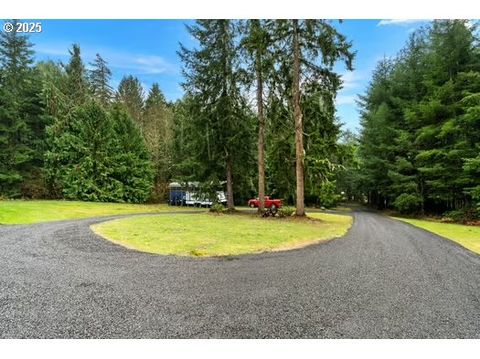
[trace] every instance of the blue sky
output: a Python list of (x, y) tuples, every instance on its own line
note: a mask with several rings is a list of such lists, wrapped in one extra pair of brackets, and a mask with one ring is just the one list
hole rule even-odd
[[(193, 41), (185, 28), (185, 23), (191, 23), (191, 20), (42, 20), (43, 33), (31, 35), (31, 41), (35, 44), (36, 60), (59, 60), (64, 62), (68, 61), (68, 50), (72, 43), (80, 43), (85, 64), (91, 62), (98, 52), (107, 61), (113, 72), (112, 85), (116, 87), (123, 75), (131, 74), (138, 77), (147, 92), (152, 83), (158, 82), (167, 99), (174, 100), (182, 96), (182, 87), (181, 64), (176, 52), (180, 42), (188, 47), (193, 45)], [(357, 53), (353, 72), (346, 71), (340, 63), (336, 69), (343, 75), (344, 88), (337, 96), (337, 113), (345, 128), (354, 130), (359, 128), (359, 115), (355, 101), (356, 95), (364, 92), (377, 61), (385, 56), (393, 56), (402, 48), (410, 33), (420, 26), (425, 25), (426, 21), (416, 20), (346, 20), (335, 26), (348, 37)]]

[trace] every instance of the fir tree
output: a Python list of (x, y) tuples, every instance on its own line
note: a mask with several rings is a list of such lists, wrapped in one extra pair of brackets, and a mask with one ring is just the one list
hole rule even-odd
[(182, 46), (179, 54), (184, 64), (184, 75), (186, 80), (183, 85), (188, 95), (192, 97), (191, 117), (195, 131), (195, 142), (196, 150), (192, 154), (201, 165), (199, 176), (206, 181), (220, 182), (226, 178), (227, 198), (227, 205), (230, 210), (234, 209), (234, 176), (240, 172), (236, 166), (242, 166), (251, 161), (251, 148), (246, 140), (250, 135), (252, 127), (245, 101), (240, 92), (240, 75), (238, 51), (235, 45), (235, 27), (233, 22), (229, 20), (198, 20), (195, 25), (188, 27), (188, 32), (200, 43), (198, 48), (190, 50)]
[(113, 160), (111, 167), (113, 168), (112, 179), (121, 183), (121, 194), (117, 200), (124, 202), (142, 203), (146, 201), (150, 198), (154, 176), (153, 168), (149, 153), (144, 139), (138, 126), (123, 108), (115, 105), (110, 114), (114, 134), (112, 154)]
[(248, 20), (245, 25), (244, 36), (241, 42), (241, 46), (246, 50), (247, 60), (250, 64), (249, 70), (254, 73), (253, 80), (256, 91), (256, 101), (258, 124), (257, 156), (258, 160), (258, 194), (259, 202), (258, 211), (261, 215), (264, 211), (266, 179), (265, 181), (265, 125), (264, 92), (266, 79), (272, 74), (273, 68), (273, 54), (271, 50), (272, 44), (271, 35), (268, 30), (267, 21), (255, 19), (256, 20)]
[(116, 101), (120, 103), (124, 106), (128, 113), (140, 127), (143, 127), (143, 115), (142, 117), (144, 106), (144, 94), (142, 86), (137, 77), (131, 76), (124, 76), (120, 82), (117, 92), (116, 97)]
[(92, 68), (89, 72), (89, 77), (90, 85), (94, 98), (98, 99), (104, 106), (107, 106), (111, 101), (113, 97), (113, 89), (110, 85), (110, 81), (112, 76), (112, 73), (108, 66), (107, 62), (98, 54), (96, 54), (95, 62), (91, 63)]
[(168, 181), (171, 175), (172, 157), (171, 149), (172, 147), (172, 132), (173, 110), (166, 100), (158, 84), (154, 83), (148, 94), (145, 104), (143, 127), (143, 132), (155, 172), (155, 187), (153, 196), (155, 200), (165, 200)]
[(277, 47), (277, 62), (282, 84), (282, 90), (284, 94), (291, 90), (289, 101), (292, 105), (295, 133), (296, 173), (296, 216), (305, 216), (305, 203), (304, 196), (305, 184), (304, 171), (305, 161), (304, 132), (304, 123), (302, 105), (302, 97), (305, 89), (316, 92), (328, 93), (333, 98), (340, 87), (341, 83), (339, 76), (333, 71), (333, 67), (338, 60), (343, 60), (347, 68), (351, 71), (354, 54), (350, 51), (351, 43), (331, 25), (328, 20), (278, 20), (274, 22), (274, 30)]
[(80, 105), (84, 103), (87, 99), (88, 95), (88, 90), (87, 75), (83, 61), (81, 57), (81, 52), (79, 44), (73, 44), (71, 50), (69, 50), (70, 58), (69, 62), (64, 66), (67, 77), (66, 86), (66, 94), (69, 99), (73, 105)]
[(15, 197), (22, 195), (30, 196), (38, 194), (32, 192), (32, 181), (37, 181), (41, 164), (41, 141), (43, 134), (44, 126), (40, 118), (41, 112), (41, 106), (38, 94), (39, 90), (38, 74), (32, 69), (33, 59), (32, 45), (29, 41), (27, 36), (17, 33), (17, 20), (12, 20), (13, 31), (0, 33), (0, 196)]

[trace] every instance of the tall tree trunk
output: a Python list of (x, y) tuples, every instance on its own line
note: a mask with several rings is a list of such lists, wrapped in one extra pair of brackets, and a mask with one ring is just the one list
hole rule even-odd
[(256, 66), (257, 88), (257, 109), (259, 125), (258, 132), (258, 189), (259, 203), (258, 212), (263, 213), (265, 206), (265, 134), (265, 123), (263, 109), (263, 80), (261, 68), (261, 55), (258, 49), (256, 55)]
[(292, 91), (294, 112), (295, 132), (296, 164), (296, 216), (305, 216), (304, 195), (304, 158), (303, 135), (303, 122), (300, 104), (300, 59), (301, 55), (300, 50), (298, 28), (298, 20), (293, 20), (293, 57), (293, 82)]
[(227, 206), (228, 210), (234, 210), (233, 188), (232, 173), (232, 165), (230, 157), (228, 155), (226, 164), (227, 190)]

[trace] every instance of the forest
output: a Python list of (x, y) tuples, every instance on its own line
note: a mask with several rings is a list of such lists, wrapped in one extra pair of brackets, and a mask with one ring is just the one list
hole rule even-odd
[(359, 103), (361, 110), (361, 134), (350, 141), (355, 149), (355, 158), (346, 173), (348, 193), (354, 197), (365, 196), (367, 201), (378, 208), (393, 208), (402, 213), (417, 214), (442, 214), (454, 220), (471, 220), (479, 217), (480, 203), (480, 50), (477, 26), (463, 20), (433, 21), (429, 26), (413, 33), (405, 46), (395, 58), (383, 59), (377, 65), (366, 93), (360, 96)]
[(0, 34), (0, 198), (34, 198), (137, 203), (166, 201), (169, 181), (200, 181), (206, 192), (225, 185), (229, 209), (245, 204), (249, 197), (275, 196), (296, 207), (296, 215), (305, 215), (304, 205), (331, 207), (341, 200), (359, 201), (382, 209), (387, 208), (410, 214), (446, 214), (457, 219), (478, 218), (480, 211), (480, 52), (476, 25), (464, 20), (437, 20), (413, 34), (396, 57), (383, 59), (378, 63), (366, 92), (357, 98), (361, 112), (360, 133), (344, 131), (335, 111), (335, 98), (342, 85), (342, 78), (333, 68), (340, 63), (348, 70), (353, 70), (355, 55), (352, 44), (330, 20), (200, 20), (186, 28), (198, 45), (192, 49), (179, 45), (178, 54), (182, 64), (184, 97), (174, 102), (167, 101), (158, 83), (145, 94), (139, 79), (125, 75), (116, 89), (111, 86), (112, 71), (100, 53), (91, 64), (82, 59), (81, 44), (72, 44), (67, 63), (35, 61), (34, 46), (27, 36), (14, 31)]

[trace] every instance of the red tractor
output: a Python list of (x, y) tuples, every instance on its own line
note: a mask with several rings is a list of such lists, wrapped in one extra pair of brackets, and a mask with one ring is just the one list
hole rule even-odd
[[(269, 196), (265, 196), (265, 208), (270, 210), (274, 212), (279, 208), (282, 207), (282, 200), (280, 199), (270, 199), (270, 197)], [(258, 208), (260, 202), (258, 198), (254, 199), (250, 199), (248, 202), (248, 206), (252, 208)]]

